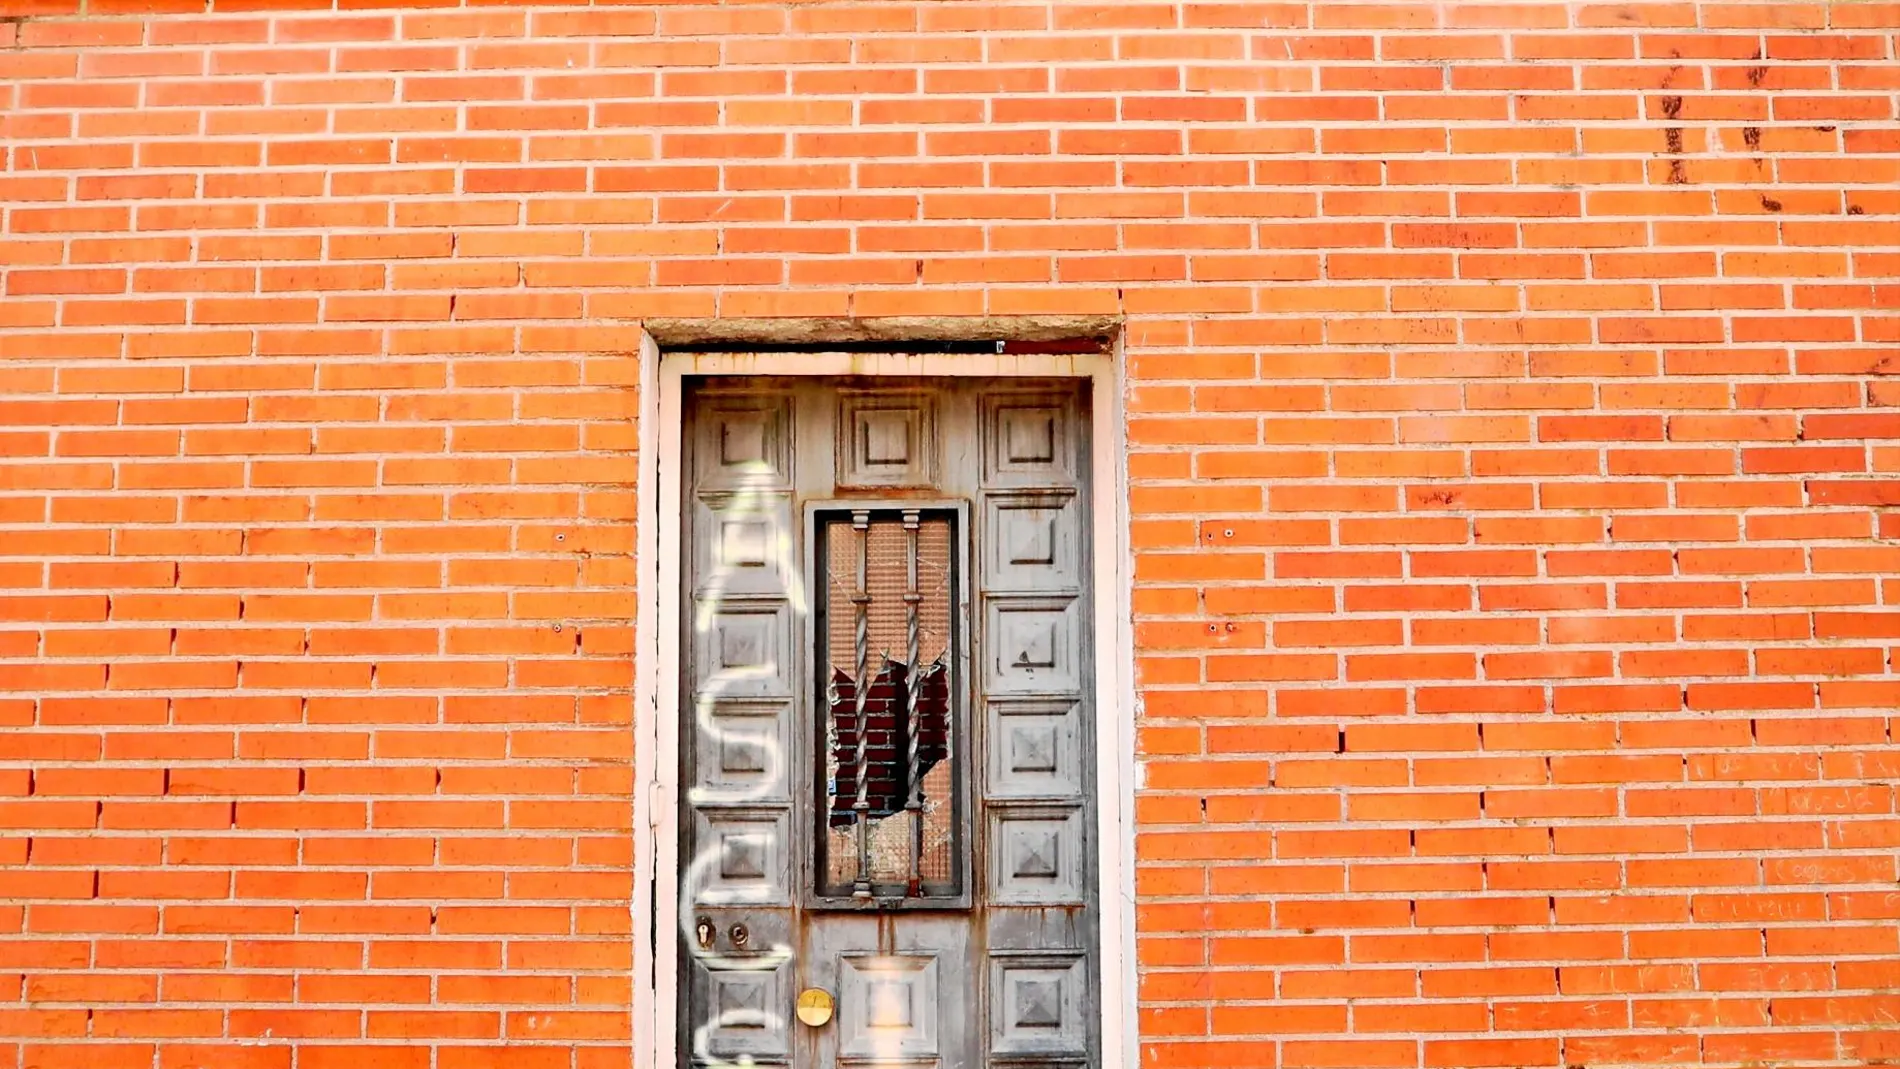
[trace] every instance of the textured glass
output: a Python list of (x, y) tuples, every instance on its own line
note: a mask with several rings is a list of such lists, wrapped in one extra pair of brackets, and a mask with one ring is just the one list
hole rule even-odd
[[(953, 716), (953, 525), (944, 513), (921, 513), (910, 531), (901, 512), (879, 510), (861, 528), (843, 513), (824, 516), (822, 693), (820, 707), (825, 711), (822, 894), (847, 896), (867, 882), (876, 896), (955, 894), (956, 888), (955, 840)], [(911, 585), (913, 542), (915, 547), (915, 631), (913, 647)], [(860, 822), (866, 863), (860, 873)]]

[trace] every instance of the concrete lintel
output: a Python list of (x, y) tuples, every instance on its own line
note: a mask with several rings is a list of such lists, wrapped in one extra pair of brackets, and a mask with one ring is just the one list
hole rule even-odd
[(832, 343), (971, 341), (1053, 341), (1111, 336), (1120, 326), (1122, 317), (1107, 315), (1070, 316), (1028, 315), (1018, 316), (744, 318), (700, 319), (657, 318), (642, 320), (642, 327), (660, 347), (718, 344), (817, 345)]

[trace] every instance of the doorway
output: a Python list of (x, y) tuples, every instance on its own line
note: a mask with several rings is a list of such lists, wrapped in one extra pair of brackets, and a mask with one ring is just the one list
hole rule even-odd
[(1099, 881), (1091, 828), (1096, 816), (1089, 586), (1089, 398), (1077, 379), (702, 378), (682, 380), (681, 607), (678, 1015), (679, 1065), (1062, 1066), (1099, 1063)]

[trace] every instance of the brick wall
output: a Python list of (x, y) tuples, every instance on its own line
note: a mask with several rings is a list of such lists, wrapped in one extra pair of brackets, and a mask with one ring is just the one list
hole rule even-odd
[(631, 1057), (631, 709), (637, 320), (642, 316), (1125, 314), (1140, 687), (1139, 915), (1145, 1067), (1856, 1064), (1900, 1057), (1894, 648), (1900, 643), (1899, 5), (1875, 3), (897, 3), (118, 15), (104, 10), (205, 4), (9, 2), (0, 37), (0, 1067), (7, 1069), (615, 1069)]

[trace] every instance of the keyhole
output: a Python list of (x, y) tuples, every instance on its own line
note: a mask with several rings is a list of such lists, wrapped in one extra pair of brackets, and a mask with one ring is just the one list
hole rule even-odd
[(716, 928), (710, 919), (701, 917), (698, 921), (696, 927), (696, 936), (699, 947), (703, 950), (709, 950), (713, 947), (716, 936)]

